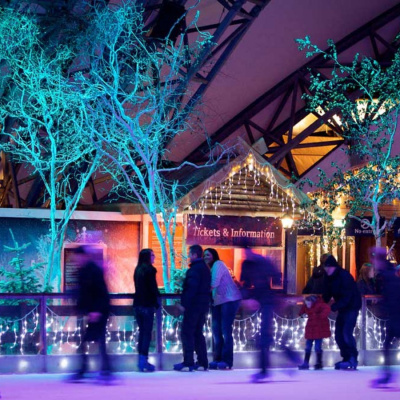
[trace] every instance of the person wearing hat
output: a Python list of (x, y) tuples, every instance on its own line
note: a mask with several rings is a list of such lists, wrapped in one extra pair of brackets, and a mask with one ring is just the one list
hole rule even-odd
[(340, 267), (335, 258), (331, 255), (325, 260), (324, 269), (327, 275), (326, 283), (323, 298), (325, 302), (329, 302), (333, 298), (334, 302), (330, 305), (333, 312), (338, 312), (336, 320), (335, 331), (335, 339), (343, 359), (335, 364), (335, 369), (356, 369), (358, 364), (357, 358), (358, 354), (356, 343), (353, 333), (361, 305), (361, 297), (355, 281), (349, 272)]
[(329, 253), (325, 253), (321, 255), (320, 261), (320, 265), (313, 268), (312, 274), (302, 292), (304, 294), (318, 294), (322, 295), (324, 293), (324, 289), (326, 278), (326, 274), (324, 268), (324, 264), (326, 260), (330, 255)]

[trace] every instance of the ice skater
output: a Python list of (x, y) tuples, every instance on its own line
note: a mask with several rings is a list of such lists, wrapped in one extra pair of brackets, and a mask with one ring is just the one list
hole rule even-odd
[(101, 360), (101, 370), (99, 380), (106, 382), (113, 380), (109, 359), (106, 349), (106, 326), (109, 314), (110, 306), (110, 299), (102, 268), (91, 253), (91, 249), (89, 245), (85, 245), (75, 249), (73, 257), (75, 262), (79, 267), (78, 276), (79, 287), (78, 291), (77, 306), (78, 314), (87, 318), (87, 327), (84, 332), (81, 343), (77, 351), (81, 356), (80, 367), (76, 373), (70, 378), (70, 381), (79, 381), (83, 379), (88, 369), (88, 359), (85, 348), (89, 342), (94, 341), (98, 343)]
[(233, 335), (233, 325), (236, 313), (239, 307), (242, 296), (229, 271), (228, 267), (220, 260), (218, 252), (214, 248), (209, 248), (204, 251), (204, 260), (211, 270), (211, 283), (213, 303), (212, 310), (212, 316), (213, 354), (213, 360), (209, 365), (209, 369), (231, 369), (233, 365), (234, 348)]
[(328, 303), (333, 297), (334, 301), (331, 305), (332, 312), (338, 312), (335, 327), (335, 339), (343, 359), (335, 364), (335, 369), (356, 369), (358, 364), (358, 353), (355, 339), (353, 334), (361, 304), (361, 297), (355, 281), (349, 272), (340, 267), (335, 258), (331, 255), (326, 260), (324, 266), (327, 276), (325, 290), (323, 296), (324, 301)]
[(309, 370), (309, 362), (313, 345), (315, 342), (315, 350), (317, 361), (314, 367), (315, 370), (319, 370), (323, 368), (322, 357), (323, 353), (322, 344), (323, 339), (331, 336), (329, 320), (328, 317), (331, 311), (329, 306), (325, 303), (323, 301), (321, 297), (316, 295), (310, 295), (305, 298), (304, 303), (299, 312), (299, 316), (307, 315), (308, 317), (305, 330), (305, 337), (306, 341), (304, 362), (299, 367), (300, 370)]
[(400, 278), (397, 274), (396, 267), (386, 259), (386, 250), (383, 248), (374, 248), (372, 255), (375, 266), (379, 273), (382, 281), (382, 299), (381, 303), (387, 320), (386, 324), (386, 336), (384, 342), (384, 363), (383, 372), (381, 376), (370, 383), (373, 388), (385, 387), (388, 384), (394, 381), (394, 375), (391, 367), (396, 359), (396, 354), (391, 354), (390, 347), (394, 338), (400, 339)]
[[(254, 253), (251, 248), (245, 246), (245, 255), (246, 259), (242, 263), (241, 282), (243, 282), (243, 289), (242, 294), (244, 299), (254, 299), (259, 303), (262, 316), (261, 321), (259, 341), (258, 345), (260, 351), (259, 355), (260, 371), (251, 377), (251, 381), (255, 383), (268, 378), (268, 370), (270, 366), (270, 347), (273, 341), (273, 310), (277, 303), (277, 298), (272, 287), (272, 283), (278, 283), (281, 279), (281, 274), (275, 266), (271, 259)], [(297, 355), (287, 347), (282, 346), (285, 353), (292, 363), (297, 364), (300, 362)]]
[[(186, 370), (191, 371), (201, 369), (208, 370), (208, 363), (206, 343), (203, 331), (210, 305), (211, 295), (211, 273), (209, 268), (203, 259), (203, 248), (199, 245), (192, 245), (189, 249), (189, 255), (190, 263), (189, 268), (186, 273), (181, 296), (181, 304), (179, 307), (183, 313), (183, 318), (181, 332), (181, 338), (183, 350), (183, 362), (174, 364), (173, 368), (176, 372)], [(197, 355), (197, 363), (194, 362), (194, 351)]]
[(153, 372), (156, 367), (148, 362), (149, 349), (152, 336), (154, 316), (155, 312), (159, 307), (159, 298), (160, 294), (158, 288), (156, 279), (157, 269), (153, 266), (155, 259), (155, 255), (153, 249), (142, 249), (139, 254), (138, 262), (134, 274), (135, 291), (134, 302), (134, 312), (139, 328), (138, 351), (139, 355), (138, 366), (139, 371), (144, 372)]

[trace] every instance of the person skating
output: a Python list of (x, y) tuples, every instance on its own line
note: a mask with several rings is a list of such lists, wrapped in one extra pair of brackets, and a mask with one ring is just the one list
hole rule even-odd
[(88, 370), (88, 362), (85, 348), (86, 344), (92, 341), (98, 342), (101, 359), (101, 365), (100, 380), (105, 382), (113, 380), (111, 372), (110, 364), (106, 349), (106, 326), (109, 314), (110, 306), (110, 299), (102, 268), (96, 261), (90, 251), (91, 247), (87, 245), (78, 247), (74, 252), (74, 262), (79, 266), (78, 275), (78, 281), (79, 285), (77, 303), (78, 314), (87, 317), (87, 326), (83, 334), (81, 343), (77, 351), (81, 356), (79, 369), (70, 379), (71, 382), (82, 380)]
[(134, 273), (135, 292), (134, 301), (134, 309), (135, 315), (139, 328), (138, 353), (139, 353), (138, 368), (140, 372), (153, 372), (156, 367), (148, 362), (148, 354), (152, 335), (154, 316), (156, 309), (159, 308), (159, 291), (157, 286), (156, 277), (157, 270), (154, 266), (155, 255), (152, 249), (142, 249), (139, 254), (138, 263)]
[[(243, 284), (243, 289), (242, 294), (244, 299), (252, 299), (259, 303), (261, 314), (261, 322), (258, 346), (260, 351), (259, 355), (260, 371), (251, 377), (251, 381), (255, 383), (268, 378), (268, 371), (270, 364), (270, 347), (273, 341), (273, 310), (277, 303), (277, 297), (272, 287), (272, 283), (278, 283), (281, 279), (281, 274), (276, 267), (271, 259), (257, 254), (250, 248), (246, 245), (245, 250), (245, 259), (242, 264), (242, 270), (240, 279)], [(295, 353), (286, 346), (281, 346), (285, 354), (292, 363), (298, 364), (300, 361)]]
[(336, 260), (333, 256), (329, 256), (323, 265), (327, 275), (325, 290), (323, 297), (324, 301), (328, 303), (333, 297), (334, 301), (331, 305), (332, 312), (338, 312), (335, 327), (335, 339), (343, 359), (335, 364), (335, 369), (356, 369), (358, 364), (358, 353), (356, 345), (356, 341), (353, 334), (361, 304), (361, 297), (355, 281), (349, 272), (340, 267)]
[(209, 248), (204, 251), (204, 260), (211, 269), (211, 283), (213, 303), (212, 308), (212, 329), (214, 350), (213, 353), (213, 360), (209, 365), (209, 369), (231, 369), (233, 365), (233, 325), (235, 316), (240, 304), (242, 296), (227, 267), (219, 258), (218, 252), (214, 248)]
[(321, 297), (316, 295), (310, 295), (305, 298), (304, 303), (299, 312), (299, 316), (307, 315), (308, 317), (305, 330), (305, 337), (306, 341), (304, 362), (299, 367), (300, 370), (309, 370), (309, 363), (313, 344), (315, 341), (315, 349), (317, 360), (314, 369), (319, 370), (323, 368), (322, 357), (323, 353), (322, 344), (323, 339), (331, 336), (329, 320), (328, 317), (331, 311), (329, 306), (325, 303), (323, 301)]
[(393, 370), (391, 367), (395, 362), (395, 355), (390, 352), (391, 344), (394, 338), (400, 338), (400, 278), (397, 273), (395, 265), (390, 263), (386, 258), (386, 250), (383, 248), (375, 248), (372, 253), (374, 264), (380, 275), (382, 280), (382, 299), (381, 304), (385, 315), (386, 323), (386, 336), (384, 342), (384, 364), (383, 371), (380, 377), (371, 382), (371, 386), (374, 388), (384, 387), (395, 380)]
[[(203, 260), (203, 251), (201, 246), (197, 245), (192, 245), (189, 249), (189, 254), (190, 264), (184, 280), (180, 307), (183, 314), (183, 318), (181, 332), (181, 338), (183, 350), (183, 362), (174, 365), (173, 369), (177, 371), (187, 370), (191, 371), (201, 368), (207, 371), (208, 367), (207, 351), (203, 328), (205, 324), (210, 305), (211, 279), (211, 273), (209, 268)], [(197, 363), (194, 362), (194, 351), (196, 351), (197, 357)]]

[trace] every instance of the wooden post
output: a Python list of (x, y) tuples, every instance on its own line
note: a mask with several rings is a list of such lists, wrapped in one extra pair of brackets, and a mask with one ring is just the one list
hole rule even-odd
[(44, 295), (40, 297), (40, 313), (39, 317), (40, 323), (40, 341), (41, 349), (40, 353), (44, 356), (43, 371), (44, 373), (47, 372), (47, 337), (46, 316), (47, 296)]
[(297, 228), (285, 229), (285, 264), (284, 291), (289, 294), (296, 294), (297, 263)]

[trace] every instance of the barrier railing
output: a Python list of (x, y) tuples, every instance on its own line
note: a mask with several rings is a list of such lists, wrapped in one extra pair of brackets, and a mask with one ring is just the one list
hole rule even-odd
[[(81, 334), (85, 320), (76, 315), (74, 296), (58, 292), (45, 294), (0, 294), (0, 337), (1, 355), (25, 355), (29, 354), (54, 355), (74, 354), (81, 341)], [(135, 354), (138, 335), (138, 329), (132, 305), (133, 294), (111, 294), (111, 312), (107, 327), (108, 353), (113, 354)], [(299, 350), (304, 349), (304, 329), (307, 320), (298, 315), (303, 298), (299, 296), (282, 296), (276, 307), (274, 318), (274, 340), (272, 351), (279, 350), (281, 343)], [(178, 353), (182, 351), (180, 336), (181, 317), (175, 305), (180, 295), (162, 295), (162, 306), (157, 310), (152, 341), (150, 351), (159, 355), (163, 353)], [(379, 302), (379, 296), (367, 296), (363, 298), (362, 306), (355, 330), (355, 335), (358, 347), (361, 351), (382, 349), (386, 331), (386, 320)], [(236, 353), (256, 350), (256, 342), (259, 331), (261, 316), (258, 312), (249, 312), (240, 308), (234, 323), (234, 348)], [(333, 336), (335, 321), (335, 313), (331, 313), (330, 318), (332, 337), (324, 340), (323, 347), (327, 350), (338, 350)], [(205, 332), (208, 350), (212, 350), (211, 318), (209, 314), (205, 328)], [(89, 354), (93, 349), (89, 346)]]

